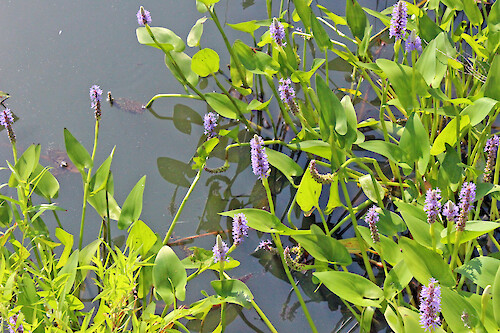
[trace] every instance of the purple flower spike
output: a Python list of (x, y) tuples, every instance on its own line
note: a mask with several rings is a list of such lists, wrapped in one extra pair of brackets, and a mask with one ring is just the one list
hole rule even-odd
[(9, 329), (9, 333), (23, 333), (24, 331), (23, 325), (21, 323), (17, 329), (15, 328), (17, 323), (18, 316), (16, 315), (14, 315), (9, 318), (8, 329)]
[(142, 26), (145, 26), (146, 24), (150, 25), (152, 21), (151, 16), (149, 11), (145, 10), (143, 6), (142, 5), (137, 13), (138, 24)]
[(96, 120), (99, 120), (101, 116), (101, 96), (103, 91), (102, 91), (98, 85), (95, 85), (91, 86), (90, 91), (91, 108), (93, 108), (95, 112), (95, 116)]
[(215, 263), (219, 262), (226, 261), (228, 262), (229, 260), (226, 256), (229, 249), (225, 242), (224, 242), (220, 236), (221, 235), (217, 235), (216, 243), (213, 248), (214, 262)]
[(415, 30), (413, 30), (410, 35), (410, 37), (406, 40), (405, 49), (408, 52), (410, 52), (414, 50), (417, 51), (422, 51), (421, 38), (417, 35)]
[(298, 113), (298, 109), (296, 104), (294, 100), (295, 96), (295, 91), (293, 87), (291, 86), (292, 82), (289, 78), (285, 79), (280, 79), (280, 83), (278, 87), (278, 90), (280, 94), (280, 99), (286, 104), (287, 104), (294, 114)]
[(243, 213), (239, 213), (234, 216), (232, 225), (232, 229), (233, 241), (235, 245), (239, 245), (243, 240), (243, 236), (248, 237), (248, 230), (249, 228), (247, 224), (248, 224), (246, 217)]
[(441, 190), (437, 188), (433, 190), (431, 189), (427, 190), (426, 195), (424, 210), (426, 212), (427, 216), (427, 221), (431, 224), (435, 222), (440, 210), (441, 210), (441, 204), (439, 201), (441, 198), (441, 194), (440, 196)]
[(423, 286), (420, 295), (420, 325), (427, 331), (431, 332), (442, 324), (439, 315), (441, 308), (440, 304), (441, 302), (441, 292), (439, 284), (438, 286), (438, 281), (431, 277), (428, 287)]
[(11, 110), (7, 108), (1, 112), (0, 115), (0, 124), (6, 128), (9, 138), (10, 142), (12, 143), (16, 142), (16, 138), (12, 127), (14, 120)]
[(443, 207), (442, 214), (446, 217), (448, 221), (453, 222), (457, 222), (459, 214), (459, 207), (455, 205), (452, 201), (448, 201)]
[(407, 10), (406, 3), (400, 0), (397, 4), (395, 4), (393, 9), (389, 32), (390, 37), (395, 37), (396, 40), (403, 40), (406, 34), (407, 18)]
[(265, 151), (265, 147), (263, 147), (263, 140), (260, 136), (254, 135), (254, 138), (250, 140), (252, 165), (253, 173), (260, 179), (264, 179), (268, 177), (270, 173), (270, 170), (267, 155)]
[(272, 247), (271, 248), (272, 243), (271, 240), (268, 239), (260, 241), (259, 245), (257, 246), (256, 251), (261, 249), (263, 250), (270, 251)]
[(369, 226), (370, 231), (371, 233), (371, 237), (374, 243), (380, 242), (380, 238), (376, 224), (379, 220), (379, 213), (377, 210), (378, 206), (372, 206), (368, 211), (365, 217), (365, 221)]
[(493, 170), (494, 166), (495, 156), (496, 158), (498, 147), (500, 142), (500, 138), (496, 135), (494, 135), (494, 136), (487, 140), (484, 150), (487, 155), (487, 159), (485, 168), (483, 178), (485, 182), (490, 182), (491, 180), (491, 174)]
[(280, 21), (279, 22), (277, 18), (273, 18), (273, 21), (270, 26), (269, 29), (271, 36), (276, 43), (276, 44), (281, 46), (285, 46), (287, 44), (283, 41), (285, 38), (285, 31), (284, 27)]
[(3, 110), (0, 116), (0, 124), (6, 128), (6, 129), (13, 124), (14, 120), (11, 110), (9, 108), (5, 108), (7, 109)]
[(461, 191), (459, 195), (460, 202), (459, 204), (460, 212), (457, 223), (456, 228), (460, 231), (464, 231), (469, 212), (473, 209), (472, 203), (474, 202), (476, 194), (476, 185), (471, 182), (465, 182), (462, 187)]
[(208, 139), (209, 139), (216, 136), (218, 134), (215, 132), (215, 128), (217, 125), (217, 121), (218, 117), (215, 113), (211, 112), (208, 113), (204, 115), (204, 134), (208, 135)]

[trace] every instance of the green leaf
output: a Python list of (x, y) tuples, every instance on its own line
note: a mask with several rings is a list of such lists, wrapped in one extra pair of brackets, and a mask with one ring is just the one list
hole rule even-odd
[(335, 25), (347, 25), (347, 22), (344, 17), (339, 16), (331, 12), (331, 11), (324, 7), (320, 5), (317, 5), (317, 7), (327, 15), (329, 19), (333, 21)]
[(358, 144), (359, 147), (366, 150), (374, 152), (386, 157), (392, 161), (397, 163), (401, 161), (403, 153), (401, 149), (398, 145), (388, 142), (380, 140), (369, 140), (371, 141), (366, 141)]
[(120, 216), (118, 220), (118, 228), (124, 230), (130, 225), (138, 220), (142, 211), (143, 199), (143, 195), (145, 184), (146, 176), (143, 176), (136, 184), (127, 197), (123, 205), (122, 210)]
[(427, 85), (419, 72), (408, 66), (400, 64), (390, 60), (384, 59), (377, 59), (376, 63), (382, 70), (389, 80), (396, 93), (398, 98), (402, 105), (407, 110), (411, 110), (419, 107), (419, 103), (416, 96), (425, 97), (429, 96), (427, 89)]
[(206, 48), (197, 52), (193, 57), (191, 63), (191, 69), (197, 74), (202, 77), (205, 77), (211, 74), (218, 72), (220, 59), (218, 54), (214, 50)]
[(83, 281), (85, 280), (88, 269), (84, 269), (81, 267), (89, 266), (92, 259), (99, 248), (102, 242), (102, 240), (101, 239), (97, 239), (95, 240), (80, 251), (78, 261), (80, 267), (81, 275), (80, 277), (82, 282)]
[[(181, 71), (188, 82), (194, 86), (198, 85), (199, 77), (191, 68), (191, 64), (192, 60), (186, 53), (182, 52), (171, 52), (170, 54), (172, 59), (175, 61)], [(167, 67), (180, 83), (185, 84), (182, 78), (177, 72), (169, 57), (165, 55), (165, 63)]]
[(393, 298), (407, 286), (413, 277), (404, 260), (402, 260), (393, 267), (384, 281), (384, 287), (383, 287), (385, 298), (389, 300)]
[(219, 2), (219, 0), (197, 0), (197, 1), (206, 5), (207, 6), (209, 6)]
[[(498, 101), (487, 97), (483, 97), (478, 99), (468, 106), (460, 113), (462, 117), (468, 116), (470, 120), (470, 125), (475, 126), (485, 119), (491, 112), (494, 108)], [(500, 92), (498, 96), (500, 99)], [(494, 88), (497, 89), (497, 87)]]
[(246, 308), (251, 308), (251, 302), (254, 298), (249, 288), (242, 281), (234, 279), (226, 279), (224, 280), (217, 280), (211, 281), (211, 285), (215, 291), (219, 296), (224, 298), (226, 302), (234, 303), (242, 306)]
[(362, 8), (356, 0), (346, 0), (346, 17), (347, 23), (354, 37), (358, 38), (359, 40), (363, 39), (367, 22), (366, 15)]
[[(205, 96), (208, 104), (213, 108), (215, 112), (224, 117), (231, 119), (238, 119), (238, 114), (237, 110), (230, 100), (226, 95), (217, 93), (206, 93)], [(238, 99), (233, 99), (238, 106), (241, 112), (248, 112), (246, 103)]]
[(68, 259), (71, 252), (74, 240), (73, 241), (73, 236), (62, 229), (60, 228), (56, 228), (55, 232), (55, 236), (59, 239), (64, 246), (64, 249), (59, 259), (58, 263), (56, 267), (58, 269), (62, 267), (66, 264), (67, 260)]
[[(181, 52), (185, 49), (185, 45), (182, 39), (170, 30), (162, 27), (150, 27), (151, 30), (155, 38), (160, 45), (167, 51), (172, 51)], [(140, 44), (147, 45), (152, 47), (159, 48), (153, 40), (145, 27), (138, 27), (136, 30), (137, 39)]]
[(371, 235), (370, 229), (362, 226), (358, 226), (358, 230), (365, 241), (371, 247), (377, 251), (381, 248), (383, 255), (385, 261), (394, 266), (401, 261), (403, 258), (399, 247), (392, 239), (380, 234), (379, 235), (380, 241), (376, 243), (373, 242)]
[(430, 144), (427, 130), (424, 127), (417, 113), (413, 113), (409, 118), (404, 129), (399, 145), (403, 153), (403, 161), (410, 165), (417, 162), (419, 173), (424, 175), (430, 158)]
[(153, 284), (157, 293), (161, 296), (166, 305), (168, 306), (174, 302), (174, 297), (184, 302), (187, 282), (187, 275), (183, 265), (173, 250), (168, 246), (163, 246), (158, 253), (155, 260), (153, 268)]
[[(108, 192), (104, 191), (100, 191), (93, 195), (88, 197), (88, 202), (96, 211), (102, 218), (107, 218), (108, 206), (109, 208), (109, 215), (110, 219), (118, 221), (120, 217), (121, 213), (121, 209), (114, 198), (111, 192), (108, 189)], [(108, 194), (108, 198), (106, 200), (106, 193)]]
[(288, 144), (287, 147), (294, 150), (300, 150), (304, 151), (308, 153), (314, 154), (329, 160), (331, 159), (331, 148), (329, 144), (323, 141), (317, 140), (308, 140), (298, 143)]
[(325, 61), (325, 59), (314, 58), (312, 66), (310, 70), (306, 72), (299, 70), (294, 71), (291, 76), (291, 80), (296, 83), (301, 82), (309, 82), (313, 74), (322, 66)]
[(60, 188), (59, 183), (55, 177), (50, 173), (50, 171), (45, 168), (40, 164), (38, 164), (30, 177), (34, 179), (37, 177), (43, 172), (43, 174), (36, 182), (35, 192), (48, 199), (51, 198), (57, 198), (59, 189)]
[[(446, 126), (436, 138), (432, 147), (429, 153), (433, 155), (438, 155), (446, 150), (445, 143), (453, 147), (457, 141), (457, 118), (453, 118)], [(464, 115), (466, 116), (460, 117), (460, 133), (470, 124), (470, 119), (468, 115)]]
[(497, 326), (497, 328), (500, 327), (500, 266), (497, 270), (494, 282), (492, 288), (492, 306), (494, 310), (494, 318), (496, 322)]
[[(500, 223), (488, 221), (467, 221), (466, 226), (465, 224), (465, 229), (462, 233), (460, 239), (460, 244), (467, 242), (492, 231), (499, 227), (500, 227)], [(445, 244), (447, 243), (447, 237), (446, 230), (441, 231), (441, 242)], [(450, 234), (450, 238), (453, 243), (455, 240), (456, 229), (453, 229)]]
[(432, 277), (438, 280), (441, 285), (450, 287), (455, 286), (455, 280), (449, 267), (440, 255), (414, 241), (402, 236), (399, 242), (403, 252), (403, 256), (405, 261), (413, 276), (421, 283), (427, 286), (431, 277)]
[[(245, 209), (239, 209), (218, 213), (223, 216), (228, 216), (232, 218), (237, 214), (242, 213), (246, 216), (249, 227), (256, 230), (263, 232), (270, 233), (277, 232), (283, 234), (290, 234), (295, 232), (291, 229), (282, 224), (280, 220), (274, 215), (264, 210), (251, 208)], [(309, 231), (299, 231), (295, 233), (309, 233)]]
[(330, 48), (332, 44), (328, 35), (324, 28), (316, 17), (314, 13), (311, 10), (310, 16), (311, 26), (313, 33), (313, 35), (320, 49), (324, 50)]
[(465, 264), (455, 269), (455, 273), (456, 272), (467, 278), (479, 286), (484, 289), (489, 285), (493, 285), (494, 280), (497, 272), (500, 267), (500, 260), (490, 257), (480, 256), (470, 260)]
[(372, 306), (377, 308), (381, 308), (380, 304), (384, 299), (383, 291), (376, 285), (367, 279), (359, 275), (351, 273), (338, 271), (328, 271), (324, 272), (316, 272), (312, 274), (321, 281), (327, 288), (338, 296), (347, 301), (356, 305), (363, 306)]
[(322, 185), (314, 180), (309, 169), (304, 174), (301, 180), (296, 196), (296, 201), (304, 213), (308, 214), (312, 209), (319, 206), (319, 199), (322, 189)]
[(293, 0), (297, 12), (306, 30), (308, 30), (311, 26), (311, 9), (309, 6), (310, 2), (306, 0)]
[(321, 76), (317, 74), (316, 77), (316, 85), (317, 93), (320, 104), (320, 129), (323, 141), (328, 142), (330, 137), (334, 133), (330, 133), (330, 126), (335, 123), (335, 131), (339, 134), (344, 136), (347, 132), (347, 122), (345, 113), (341, 103), (337, 97), (329, 87)]
[[(404, 332), (419, 333), (424, 333), (429, 331), (423, 329), (420, 323), (420, 313), (405, 307), (401, 306), (397, 308), (400, 315), (403, 320)], [(446, 333), (441, 327), (437, 327), (432, 333)]]
[(343, 206), (343, 205), (340, 199), (338, 186), (339, 180), (338, 174), (333, 175), (333, 180), (330, 186), (329, 198), (325, 212), (326, 214), (330, 214), (336, 207), (340, 207)]
[(106, 185), (107, 185), (110, 172), (110, 169), (116, 145), (112, 150), (112, 151), (108, 157), (101, 165), (92, 177), (89, 185), (89, 189), (92, 195), (102, 190), (106, 189)]
[(456, 320), (460, 318), (465, 311), (469, 316), (468, 325), (472, 328), (476, 328), (475, 332), (486, 332), (479, 319), (480, 319), (476, 310), (467, 300), (466, 298), (455, 291), (445, 287), (441, 288), (441, 311), (451, 331), (455, 333), (461, 333), (459, 332), (468, 333), (472, 331), (465, 326), (462, 320)]
[(280, 66), (278, 62), (265, 53), (259, 51), (255, 51), (245, 44), (240, 40), (236, 40), (233, 45), (234, 52), (242, 64), (246, 69), (252, 73), (259, 74), (271, 75), (276, 73), (280, 70)]
[[(396, 204), (404, 220), (414, 239), (419, 243), (430, 248), (432, 245), (432, 240), (430, 234), (430, 226), (427, 220), (426, 215), (421, 207), (416, 207), (407, 203), (401, 201), (397, 201)], [(441, 232), (444, 228), (441, 224), (435, 223), (434, 226), (434, 236), (436, 240), (440, 239)], [(444, 244), (438, 242), (437, 247), (440, 248), (444, 248)]]
[(325, 235), (319, 227), (312, 225), (311, 228), (312, 234), (306, 235), (292, 235), (292, 238), (296, 240), (311, 256), (318, 260), (335, 264), (348, 266), (352, 263), (352, 259), (345, 246), (344, 246), (337, 240), (329, 236)]
[(189, 47), (194, 47), (199, 46), (199, 44), (201, 37), (203, 33), (203, 23), (208, 19), (205, 17), (198, 19), (195, 24), (191, 29), (188, 35), (187, 39), (187, 43)]
[(299, 176), (303, 174), (303, 170), (298, 164), (285, 154), (266, 147), (266, 152), (268, 159), (269, 164), (270, 164), (282, 172), (293, 185), (294, 183), (293, 176)]
[(442, 80), (448, 69), (448, 59), (454, 59), (457, 53), (455, 49), (451, 44), (446, 33), (443, 32), (429, 42), (417, 60), (415, 67), (422, 75), (427, 84), (433, 86), (431, 87), (439, 88)]
[(135, 251), (139, 251), (142, 257), (145, 257), (148, 252), (152, 247), (156, 243), (157, 237), (153, 231), (143, 222), (143, 221), (139, 220), (134, 223), (130, 229), (128, 237), (126, 243), (128, 247)]
[[(384, 198), (386, 190), (369, 174), (368, 174), (358, 178), (359, 185), (360, 185), (365, 195), (372, 201), (376, 203), (377, 203)], [(378, 195), (378, 200), (377, 197), (377, 193)], [(374, 184), (375, 181), (375, 186)]]
[(483, 20), (483, 18), (480, 10), (479, 9), (478, 4), (473, 0), (463, 0), (463, 8), (465, 13), (471, 24), (478, 26), (482, 24)]
[(17, 181), (27, 182), (28, 179), (38, 164), (39, 159), (40, 155), (41, 145), (30, 145), (25, 151), (19, 158), (14, 167), (13, 173), (9, 180), (9, 187), (17, 187)]
[(257, 24), (257, 20), (251, 20), (251, 21), (236, 23), (237, 24), (232, 24), (228, 23), (227, 25), (236, 30), (248, 33), (252, 35), (252, 37), (254, 37), (254, 33), (257, 29), (261, 27), (261, 25)]
[(76, 167), (78, 168), (80, 172), (84, 173), (84, 168), (92, 168), (93, 164), (91, 157), (87, 150), (80, 143), (70, 132), (66, 127), (64, 130), (64, 136), (66, 149), (68, 156)]

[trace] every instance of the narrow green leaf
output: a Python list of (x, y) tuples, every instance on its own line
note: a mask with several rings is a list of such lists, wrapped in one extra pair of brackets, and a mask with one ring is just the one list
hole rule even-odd
[(142, 211), (143, 201), (143, 192), (144, 192), (146, 176), (143, 176), (136, 184), (127, 197), (123, 205), (122, 210), (120, 216), (118, 220), (118, 228), (122, 230), (126, 228), (130, 225), (138, 220)]
[(208, 19), (205, 17), (198, 19), (195, 24), (191, 29), (188, 35), (187, 39), (187, 43), (189, 47), (195, 47), (199, 45), (201, 37), (203, 33), (203, 23)]
[(71, 252), (74, 240), (73, 239), (73, 235), (72, 235), (60, 228), (56, 228), (55, 235), (64, 246), (64, 249), (59, 259), (58, 263), (56, 267), (58, 269), (62, 267), (66, 264), (67, 260), (68, 259)]
[[(445, 143), (453, 147), (457, 141), (457, 135), (456, 131), (457, 123), (457, 118), (453, 118), (446, 126), (436, 138), (434, 142), (430, 151), (430, 154), (434, 155), (438, 155), (446, 150)], [(463, 117), (460, 117), (460, 133), (462, 133), (465, 128), (470, 124), (470, 119), (468, 115), (464, 115)]]
[(282, 172), (293, 185), (294, 183), (293, 176), (299, 176), (303, 174), (303, 170), (298, 164), (285, 154), (266, 147), (266, 153), (268, 157), (269, 164), (270, 164)]
[(413, 113), (409, 118), (404, 129), (399, 145), (403, 153), (403, 159), (408, 165), (413, 165), (416, 161), (420, 174), (424, 174), (430, 159), (430, 145), (428, 132), (424, 127), (417, 113)]
[(84, 168), (91, 168), (93, 164), (91, 157), (87, 150), (80, 143), (70, 132), (66, 127), (64, 130), (64, 136), (66, 149), (68, 156), (76, 167), (81, 171), (79, 172), (84, 172)]
[(367, 22), (366, 15), (362, 8), (356, 0), (346, 0), (346, 17), (347, 23), (354, 37), (359, 38), (357, 39), (362, 40), (364, 35)]

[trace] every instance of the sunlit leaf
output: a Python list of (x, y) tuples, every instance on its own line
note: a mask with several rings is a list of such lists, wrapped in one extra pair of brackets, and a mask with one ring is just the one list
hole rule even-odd
[(181, 262), (173, 250), (168, 246), (163, 246), (158, 253), (155, 260), (153, 268), (153, 284), (156, 290), (166, 304), (169, 305), (174, 302), (174, 297), (182, 301), (185, 299), (186, 286), (187, 282), (187, 274)]
[(205, 77), (211, 74), (216, 73), (219, 69), (219, 63), (220, 61), (219, 56), (213, 49), (206, 48), (197, 52), (193, 57), (191, 61), (191, 69), (197, 74), (202, 77)]
[(142, 211), (143, 201), (143, 192), (144, 192), (146, 176), (143, 176), (136, 184), (127, 197), (123, 205), (119, 220), (118, 221), (118, 229), (125, 229), (130, 225), (138, 220)]

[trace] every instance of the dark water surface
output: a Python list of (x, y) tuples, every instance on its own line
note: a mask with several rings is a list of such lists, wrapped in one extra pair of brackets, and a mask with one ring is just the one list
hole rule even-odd
[[(0, 4), (0, 27), (2, 43), (0, 50), (0, 89), (12, 94), (7, 104), (19, 119), (14, 126), (21, 152), (31, 143), (41, 143), (46, 165), (52, 163), (60, 150), (64, 150), (63, 128), (68, 128), (90, 151), (93, 140), (94, 120), (88, 94), (90, 85), (99, 84), (105, 93), (110, 89), (114, 96), (132, 99), (144, 104), (156, 93), (182, 93), (183, 89), (172, 76), (163, 63), (163, 54), (158, 50), (138, 44), (135, 34), (137, 23), (135, 15), (141, 4), (152, 12), (153, 26), (167, 27), (185, 39), (193, 24), (204, 15), (197, 12), (193, 1), (154, 0), (146, 2), (109, 0), (63, 1), (3, 0)], [(207, 106), (199, 101), (164, 99), (156, 102), (152, 111), (136, 114), (113, 108), (104, 102), (96, 161), (99, 165), (117, 145), (112, 166), (115, 185), (115, 198), (121, 206), (132, 186), (143, 176), (147, 175), (142, 218), (162, 240), (194, 174), (187, 166), (203, 134), (202, 117), (207, 110)], [(241, 168), (249, 163), (248, 150), (243, 150), (233, 158), (240, 161), (238, 169), (236, 162), (222, 177), (204, 173), (189, 201), (176, 228), (174, 236), (179, 238), (230, 228), (230, 221), (217, 215), (221, 211), (244, 206), (252, 207), (266, 196), (249, 168)], [(258, 304), (280, 332), (307, 332), (309, 327), (290, 285), (269, 272), (273, 268), (250, 255), (263, 237), (252, 231), (249, 238), (232, 254), (242, 265), (229, 273), (236, 278), (244, 277)], [(322, 290), (313, 293), (316, 286), (300, 274), (296, 274), (319, 332), (331, 332), (350, 316), (337, 297)], [(62, 224), (67, 231), (78, 237), (83, 192), (80, 175), (66, 171), (57, 173), (61, 188), (57, 204), (68, 210), (59, 214)], [(223, 1), (216, 5), (220, 21), (231, 23), (266, 18), (265, 0)], [(268, 331), (254, 310), (234, 311), (235, 318), (226, 332)], [(201, 46), (220, 51), (222, 68), (229, 62), (220, 36), (214, 24), (207, 20)], [(213, 293), (209, 282), (216, 277), (206, 273), (207, 278), (201, 277), (189, 282), (186, 305), (201, 298), (200, 289)], [(84, 243), (88, 243), (98, 236), (100, 218), (89, 207), (87, 214)], [(285, 184), (276, 202), (278, 217), (286, 211), (291, 195), (290, 186)], [(0, 165), (5, 166), (5, 160), (13, 161), (7, 136), (3, 130), (0, 139)], [(215, 236), (211, 235), (197, 239), (186, 245), (212, 248)], [(344, 1), (321, 1), (321, 3), (339, 15), (343, 15)], [(362, 1), (360, 5), (379, 10), (388, 7), (387, 3)], [(249, 38), (226, 27), (230, 41), (240, 38), (251, 44)], [(331, 76), (339, 78), (341, 86), (348, 87), (343, 80), (347, 72), (337, 72)], [(53, 235), (56, 224), (46, 213), (45, 220)], [(294, 214), (294, 223), (303, 224), (302, 213)], [(180, 246), (174, 248), (182, 260), (187, 255)], [(217, 158), (209, 160), (210, 166), (219, 166), (223, 161)], [(117, 237), (125, 233), (114, 227), (111, 233)], [(8, 173), (1, 170), (0, 181), (6, 182)], [(197, 50), (187, 48), (186, 53), (193, 55)], [(378, 31), (382, 25), (378, 22), (373, 31)], [(352, 320), (346, 328), (354, 326)], [(207, 91), (215, 88), (209, 84)], [(264, 27), (256, 33), (264, 33)]]

